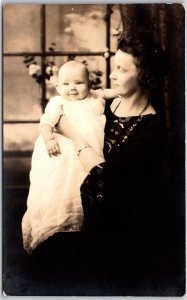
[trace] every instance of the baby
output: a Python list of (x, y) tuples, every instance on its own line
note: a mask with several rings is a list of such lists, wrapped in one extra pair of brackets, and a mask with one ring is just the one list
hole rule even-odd
[(104, 112), (105, 102), (103, 98), (108, 99), (112, 98), (116, 96), (116, 91), (108, 89), (95, 91), (90, 90), (89, 78), (89, 74), (85, 65), (76, 61), (69, 61), (60, 68), (58, 76), (57, 90), (60, 95), (52, 98), (47, 105), (44, 113), (41, 118), (40, 125), (40, 134), (35, 143), (32, 159), (32, 167), (30, 173), (30, 188), (27, 203), (27, 210), (22, 220), (22, 226), (23, 244), (26, 251), (30, 253), (42, 242), (52, 235), (57, 232), (74, 231), (78, 231), (82, 230), (83, 218), (83, 211), (81, 203), (80, 190), (80, 186), (87, 175), (80, 162), (71, 140), (66, 137), (55, 132), (55, 126), (64, 113), (70, 122), (94, 150), (101, 156), (103, 156), (104, 133), (105, 119)]

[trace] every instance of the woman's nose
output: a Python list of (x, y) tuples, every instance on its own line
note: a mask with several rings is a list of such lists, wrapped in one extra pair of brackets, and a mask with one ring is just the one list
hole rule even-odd
[(110, 79), (115, 80), (116, 78), (115, 71), (113, 70), (109, 76)]

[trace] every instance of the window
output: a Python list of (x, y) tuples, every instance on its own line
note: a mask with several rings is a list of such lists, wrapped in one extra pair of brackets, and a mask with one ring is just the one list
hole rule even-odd
[[(12, 185), (14, 181), (14, 177), (9, 181), (10, 175), (5, 175), (13, 172), (7, 171), (17, 165), (25, 170), (28, 184), (28, 171), (30, 168), (30, 159), (35, 140), (39, 132), (38, 125), (42, 111), (50, 97), (56, 93), (55, 88), (49, 84), (47, 80), (43, 80), (40, 85), (30, 76), (24, 60), (26, 55), (33, 58), (40, 67), (42, 76), (46, 70), (46, 64), (53, 61), (58, 67), (70, 58), (75, 58), (80, 61), (86, 61), (90, 72), (98, 70), (102, 72), (101, 81), (101, 87), (110, 87), (110, 82), (108, 76), (110, 72), (111, 63), (111, 59), (115, 51), (117, 35), (121, 28), (121, 19), (119, 5), (93, 4), (65, 4), (6, 4), (3, 8), (3, 19), (4, 39), (3, 43), (4, 51), (4, 81), (3, 86), (4, 100), (4, 145), (5, 179)], [(54, 52), (50, 51), (51, 45), (55, 45), (56, 48)]]

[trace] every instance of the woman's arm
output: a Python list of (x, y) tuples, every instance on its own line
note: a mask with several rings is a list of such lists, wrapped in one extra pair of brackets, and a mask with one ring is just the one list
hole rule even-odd
[(104, 158), (99, 156), (96, 151), (94, 151), (90, 145), (82, 138), (76, 130), (71, 124), (66, 116), (62, 116), (59, 121), (58, 124), (58, 132), (69, 138), (73, 141), (78, 156), (84, 169), (88, 172), (95, 166), (103, 162), (104, 162)]

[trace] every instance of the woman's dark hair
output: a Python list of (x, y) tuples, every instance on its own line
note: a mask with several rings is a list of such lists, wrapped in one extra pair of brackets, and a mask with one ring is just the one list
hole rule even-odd
[(119, 38), (117, 48), (118, 49), (132, 55), (135, 59), (135, 63), (139, 71), (139, 82), (142, 87), (143, 88), (148, 91), (151, 92), (157, 88), (162, 82), (165, 74), (167, 73), (169, 65), (167, 59), (165, 52), (161, 49), (150, 35), (146, 33), (140, 33), (130, 34), (123, 32)]

